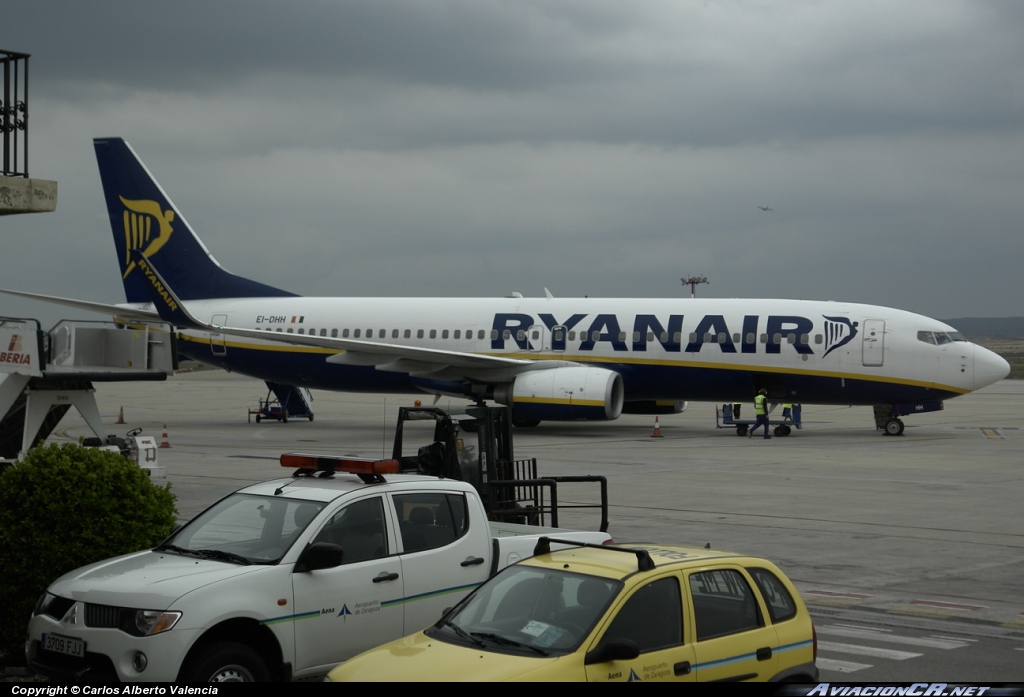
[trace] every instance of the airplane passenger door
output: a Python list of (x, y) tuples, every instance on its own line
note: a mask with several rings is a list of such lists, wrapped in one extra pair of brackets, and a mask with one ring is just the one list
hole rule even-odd
[[(212, 354), (216, 356), (226, 356), (226, 336), (220, 332), (210, 333), (210, 343)], [(212, 316), (211, 320), (211, 324), (215, 326), (227, 326), (227, 314), (217, 314)]]
[(884, 357), (884, 344), (885, 324), (884, 320), (870, 320), (863, 321), (862, 356), (862, 362), (864, 366), (875, 367), (883, 365)]
[(551, 329), (551, 344), (550, 349), (554, 352), (564, 352), (566, 347), (567, 329), (564, 325), (557, 325)]
[(532, 351), (537, 352), (547, 352), (551, 350), (551, 332), (544, 324), (535, 324), (530, 327), (527, 334), (529, 343)]

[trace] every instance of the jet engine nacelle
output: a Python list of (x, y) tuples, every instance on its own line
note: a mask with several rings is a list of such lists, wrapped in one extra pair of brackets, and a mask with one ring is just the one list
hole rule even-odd
[(614, 420), (622, 413), (624, 398), (623, 378), (618, 373), (601, 368), (580, 366), (531, 371), (520, 374), (510, 386), (495, 391), (495, 401), (513, 407), (515, 418), (521, 422), (550, 420), (555, 421), (582, 420)]
[(688, 405), (688, 401), (666, 400), (644, 400), (640, 401), (629, 401), (624, 404), (622, 412), (628, 414), (657, 415), (663, 415), (678, 414), (684, 412)]

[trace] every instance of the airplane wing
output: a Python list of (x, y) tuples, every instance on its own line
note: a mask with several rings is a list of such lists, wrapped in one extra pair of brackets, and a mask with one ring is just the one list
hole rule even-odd
[(327, 362), (354, 365), (373, 365), (379, 370), (408, 373), (412, 375), (444, 379), (471, 379), (489, 382), (505, 381), (522, 372), (579, 365), (568, 361), (540, 361), (418, 347), (396, 344), (310, 335), (290, 334), (253, 329), (211, 325), (193, 316), (161, 276), (151, 261), (136, 250), (131, 257), (144, 273), (152, 276), (154, 302), (163, 320), (179, 326), (217, 334), (224, 334), (272, 342), (331, 349), (339, 352), (327, 358)]
[[(486, 378), (482, 372), (499, 371), (511, 375), (528, 370), (544, 369), (578, 364), (565, 361), (536, 361), (488, 355), (416, 347), (405, 345), (307, 335), (288, 334), (223, 326), (203, 325), (205, 331), (274, 342), (336, 350), (337, 354), (328, 357), (326, 362), (353, 365), (372, 365), (382, 370), (437, 377), (438, 373), (456, 371), (460, 377)], [(487, 378), (497, 378), (488, 374)]]
[(76, 309), (114, 316), (118, 318), (153, 321), (161, 321), (161, 317), (156, 311), (140, 305), (131, 306), (127, 305), (115, 305), (60, 297), (15, 290), (0, 289), (0, 293), (17, 296), (64, 306)]

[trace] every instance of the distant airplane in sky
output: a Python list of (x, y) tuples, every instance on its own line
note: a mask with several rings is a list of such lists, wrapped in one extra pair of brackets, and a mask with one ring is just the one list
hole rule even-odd
[(756, 207), (765, 212), (769, 212), (773, 210), (771, 207), (767, 206), (758, 206)]
[[(1009, 374), (1009, 363), (940, 321), (897, 309), (852, 303), (759, 299), (525, 298), (521, 296), (481, 298), (304, 297), (227, 272), (219, 265), (127, 143), (116, 137), (94, 142), (127, 303), (112, 305), (12, 291), (16, 294), (130, 319), (164, 319), (175, 324), (178, 350), (184, 356), (265, 380), (272, 388), (293, 386), (355, 392), (401, 393), (420, 392), (511, 405), (516, 424), (533, 426), (543, 420), (611, 420), (623, 413), (668, 414), (681, 412), (686, 401), (747, 402), (763, 387), (773, 402), (875, 406), (875, 424), (893, 436), (903, 432), (902, 415), (942, 409), (942, 401), (992, 384)], [(302, 273), (300, 268), (275, 268), (279, 274)], [(317, 248), (310, 253), (329, 254), (333, 250)]]

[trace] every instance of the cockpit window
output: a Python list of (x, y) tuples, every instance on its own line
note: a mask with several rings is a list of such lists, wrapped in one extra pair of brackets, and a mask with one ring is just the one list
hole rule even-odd
[(918, 340), (927, 343), (935, 345), (943, 345), (952, 342), (964, 342), (968, 341), (962, 333), (958, 332), (942, 332), (920, 331), (917, 334)]

